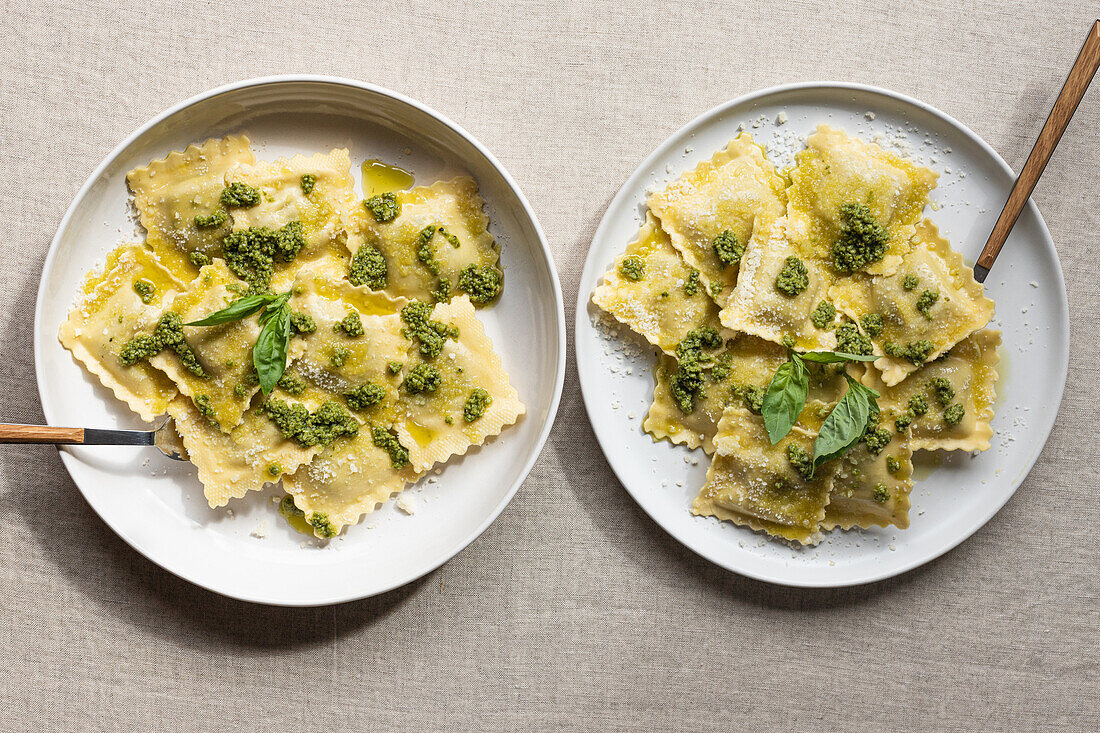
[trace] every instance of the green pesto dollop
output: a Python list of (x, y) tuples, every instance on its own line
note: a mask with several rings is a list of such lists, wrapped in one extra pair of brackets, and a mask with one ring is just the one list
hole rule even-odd
[(299, 311), (291, 311), (291, 323), (292, 331), (297, 334), (311, 333), (315, 332), (317, 327), (316, 322), (310, 314)]
[(365, 329), (358, 311), (351, 311), (341, 320), (335, 323), (333, 327), (334, 331), (342, 333), (348, 337), (352, 338), (356, 338), (365, 334)]
[(442, 378), (439, 369), (433, 365), (425, 363), (420, 363), (413, 367), (406, 375), (402, 383), (402, 388), (409, 394), (429, 393), (437, 391), (442, 384)]
[(884, 321), (881, 315), (877, 313), (867, 313), (860, 318), (860, 327), (867, 336), (871, 338), (875, 338), (881, 334), (884, 328)]
[(196, 228), (205, 229), (219, 228), (228, 222), (228, 213), (223, 209), (216, 209), (208, 215), (196, 215), (193, 220)]
[(889, 238), (886, 230), (876, 222), (869, 208), (864, 204), (851, 203), (840, 206), (840, 232), (832, 248), (833, 264), (836, 269), (842, 272), (853, 272), (884, 259)]
[(924, 364), (935, 347), (930, 341), (924, 340), (908, 343), (903, 346), (897, 344), (893, 342), (886, 342), (883, 346), (883, 350), (889, 356), (895, 358), (904, 359), (918, 366)]
[(697, 294), (700, 289), (700, 271), (695, 268), (691, 268), (689, 272), (683, 288), (686, 296), (691, 297)]
[(438, 234), (446, 240), (454, 249), (460, 248), (461, 243), (458, 237), (445, 229), (443, 226), (438, 226)]
[(926, 398), (923, 394), (917, 393), (912, 396), (908, 402), (908, 409), (916, 416), (923, 416), (928, 412), (929, 406)]
[(670, 378), (669, 387), (671, 395), (683, 413), (689, 414), (694, 411), (697, 399), (704, 398), (704, 376), (706, 369), (713, 365), (715, 359), (703, 351), (716, 349), (722, 345), (722, 339), (716, 329), (706, 326), (701, 326), (688, 333), (676, 348), (677, 368)]
[(390, 361), (387, 365), (387, 369), (390, 374), (393, 375), (399, 374), (403, 366), (402, 362), (394, 361)]
[(792, 298), (806, 290), (809, 284), (808, 271), (805, 265), (798, 257), (791, 255), (786, 258), (784, 265), (778, 274), (775, 281), (775, 287), (777, 291), (786, 296)]
[(436, 302), (450, 301), (452, 284), (450, 279), (442, 274), (442, 263), (438, 260), (432, 241), (437, 232), (442, 231), (441, 227), (430, 225), (423, 228), (418, 235), (418, 242), (416, 251), (418, 260), (426, 267), (431, 274), (437, 276), (437, 288), (430, 293)]
[(722, 292), (723, 288), (723, 284), (717, 280), (712, 282), (711, 283), (709, 289), (711, 296), (718, 296)]
[(727, 229), (716, 236), (712, 242), (712, 248), (722, 268), (739, 263), (744, 254), (745, 248), (739, 241), (734, 233)]
[[(276, 383), (276, 386), (291, 395), (297, 396), (303, 393), (307, 385), (304, 379), (296, 373), (289, 371), (285, 371)], [(258, 383), (258, 377), (255, 376), (255, 370), (252, 371), (255, 383)]]
[(745, 407), (755, 414), (760, 414), (762, 411), (763, 400), (767, 390), (763, 387), (751, 385), (735, 385), (731, 390), (731, 395), (741, 400)]
[(880, 503), (884, 503), (888, 501), (890, 497), (890, 493), (887, 487), (883, 482), (878, 482), (874, 488), (872, 496), (874, 501)]
[(948, 379), (944, 377), (933, 377), (929, 382), (929, 388), (939, 404), (945, 407), (951, 403), (955, 396), (955, 391), (952, 385)]
[(374, 246), (365, 244), (358, 249), (349, 264), (348, 279), (354, 285), (360, 286), (364, 285), (373, 290), (379, 290), (385, 288), (387, 284), (388, 274), (387, 264), (384, 255)]
[(931, 309), (938, 301), (940, 296), (939, 291), (926, 289), (918, 297), (916, 304), (917, 310), (923, 314), (925, 318), (932, 320)]
[(221, 194), (220, 199), (222, 205), (228, 208), (250, 208), (259, 204), (261, 199), (261, 195), (258, 189), (242, 182), (233, 182), (224, 188)]
[(375, 220), (380, 223), (387, 223), (392, 221), (400, 215), (401, 209), (400, 201), (395, 193), (384, 193), (366, 199), (363, 204), (367, 211), (369, 211)]
[(269, 477), (273, 478), (277, 477), (282, 473), (282, 469), (280, 463), (272, 463), (267, 466), (266, 471)]
[(630, 255), (625, 257), (620, 261), (618, 269), (619, 274), (628, 280), (636, 282), (644, 278), (646, 266), (645, 260), (639, 256), (635, 255)]
[(892, 439), (892, 434), (888, 429), (871, 426), (862, 438), (868, 451), (874, 456), (878, 456), (886, 447)]
[(482, 304), (488, 303), (498, 297), (503, 287), (503, 274), (500, 269), (492, 265), (484, 265), (479, 267), (473, 264), (469, 264), (463, 268), (459, 275), (458, 282), (459, 291), (465, 292), (473, 303)]
[(278, 508), (279, 513), (286, 518), (296, 517), (300, 517), (304, 516), (304, 512), (295, 505), (292, 495), (287, 494), (281, 501)]
[(947, 425), (954, 426), (959, 424), (962, 420), (965, 414), (965, 407), (960, 403), (956, 403), (947, 407), (944, 412), (944, 420)]
[(208, 255), (200, 251), (196, 250), (190, 253), (188, 257), (191, 263), (198, 268), (211, 264), (212, 260)]
[(813, 461), (813, 457), (809, 452), (799, 445), (791, 442), (787, 447), (787, 454), (788, 460), (792, 466), (804, 480), (809, 480), (812, 476), (814, 468)]
[(344, 394), (347, 403), (350, 408), (359, 411), (367, 409), (380, 403), (385, 399), (386, 393), (385, 388), (371, 382), (367, 382)]
[(430, 317), (434, 309), (433, 305), (420, 301), (413, 301), (404, 307), (401, 312), (401, 319), (406, 324), (402, 331), (403, 336), (410, 341), (419, 342), (419, 353), (426, 359), (433, 359), (440, 354), (447, 339), (457, 339), (459, 334), (458, 328), (454, 325), (432, 320)]
[(474, 422), (482, 417), (487, 409), (492, 403), (492, 397), (489, 392), (481, 388), (475, 388), (468, 397), (464, 405), (463, 413), (465, 422), (470, 423)]
[(918, 287), (920, 280), (915, 274), (910, 273), (903, 278), (902, 285), (906, 291), (910, 291)]
[(200, 415), (208, 420), (215, 421), (216, 413), (211, 404), (211, 397), (207, 394), (198, 394), (193, 397), (193, 402)]
[(308, 173), (301, 175), (299, 183), (302, 191), (307, 197), (311, 194), (315, 187), (317, 180), (316, 175)]
[(825, 330), (834, 322), (836, 315), (836, 309), (834, 305), (828, 302), (823, 300), (817, 306), (811, 314), (811, 320), (814, 326), (819, 329)]
[(153, 283), (142, 279), (138, 279), (133, 282), (133, 290), (144, 304), (150, 304), (155, 300), (156, 294), (156, 289)]
[(327, 401), (321, 404), (316, 411), (311, 412), (301, 403), (288, 403), (279, 399), (269, 398), (263, 404), (261, 409), (275, 425), (286, 439), (293, 440), (305, 447), (320, 445), (327, 445), (343, 435), (354, 436), (358, 431), (358, 424), (346, 408), (334, 401)]
[(123, 364), (128, 366), (149, 358), (169, 348), (176, 353), (185, 369), (196, 377), (203, 378), (207, 376), (205, 371), (191, 347), (184, 338), (182, 318), (177, 314), (170, 311), (161, 316), (152, 334), (138, 334), (124, 345), (120, 353), (120, 359)]
[(266, 290), (274, 272), (276, 263), (291, 263), (305, 245), (303, 226), (300, 221), (291, 221), (279, 230), (262, 227), (254, 227), (229, 233), (223, 240), (222, 247), (227, 266), (235, 275), (246, 282), (255, 293)]
[(910, 427), (914, 418), (914, 414), (911, 410), (906, 410), (895, 419), (895, 428), (898, 433), (902, 433)]
[(891, 456), (887, 456), (886, 461), (886, 466), (888, 473), (895, 474), (900, 471), (901, 466), (899, 461), (895, 457)]
[(337, 369), (343, 366), (350, 354), (350, 350), (346, 347), (341, 345), (336, 345), (330, 358), (330, 368)]
[(392, 432), (380, 426), (374, 425), (372, 429), (372, 441), (375, 446), (380, 448), (388, 454), (392, 467), (396, 470), (401, 470), (410, 464), (408, 450), (403, 446)]
[(836, 327), (835, 333), (837, 340), (837, 352), (865, 356), (873, 355), (873, 347), (871, 341), (859, 331), (855, 323), (842, 323)]
[(328, 539), (336, 536), (338, 532), (326, 513), (313, 511), (308, 520), (309, 524), (313, 527), (317, 536)]

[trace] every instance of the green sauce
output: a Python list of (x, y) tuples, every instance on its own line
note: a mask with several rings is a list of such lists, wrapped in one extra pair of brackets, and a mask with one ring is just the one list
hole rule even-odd
[(492, 265), (486, 265), (479, 267), (473, 264), (469, 264), (459, 273), (458, 286), (459, 290), (466, 293), (473, 303), (482, 304), (490, 302), (499, 296), (503, 287), (503, 274), (500, 269)]
[(384, 255), (376, 248), (370, 245), (363, 245), (356, 252), (349, 265), (348, 279), (354, 285), (360, 286), (364, 285), (373, 290), (380, 290), (386, 287), (388, 278), (387, 265)]
[(853, 272), (884, 259), (889, 238), (886, 231), (875, 220), (869, 208), (863, 204), (845, 204), (840, 207), (840, 233), (832, 248), (833, 266), (841, 272)]
[(260, 192), (255, 188), (242, 182), (234, 182), (225, 187), (222, 192), (220, 198), (221, 204), (227, 208), (250, 208), (259, 204), (261, 199)]
[(965, 415), (965, 409), (963, 405), (958, 402), (947, 407), (944, 412), (944, 420), (947, 425), (954, 426), (959, 424)]
[(880, 503), (884, 503), (888, 501), (890, 497), (890, 492), (884, 483), (878, 482), (874, 488), (872, 496), (874, 501)]
[(314, 528), (315, 532), (319, 537), (328, 539), (336, 536), (338, 532), (336, 528), (331, 522), (327, 514), (323, 512), (314, 511), (310, 516), (308, 520), (310, 525)]
[(170, 311), (161, 316), (152, 334), (139, 334), (132, 338), (121, 350), (120, 359), (123, 364), (129, 366), (158, 354), (165, 349), (170, 349), (176, 353), (185, 369), (196, 377), (203, 378), (207, 376), (196, 355), (183, 336), (183, 325), (181, 317), (175, 313)]
[(928, 411), (929, 407), (926, 397), (922, 394), (917, 393), (913, 395), (908, 402), (908, 409), (916, 416), (924, 416)]
[(333, 352), (330, 358), (330, 368), (337, 369), (343, 366), (350, 353), (349, 349), (341, 345), (337, 345), (333, 350)]
[(269, 398), (263, 404), (261, 408), (286, 439), (293, 440), (304, 447), (327, 445), (339, 437), (356, 435), (358, 431), (358, 424), (345, 407), (334, 401), (326, 401), (315, 411), (311, 413), (305, 406), (299, 403), (288, 403), (277, 399)]
[(312, 316), (307, 313), (296, 311), (292, 311), (291, 316), (291, 325), (293, 333), (300, 334), (311, 333), (315, 332), (317, 327), (316, 322)]
[(355, 338), (365, 335), (365, 329), (358, 311), (352, 311), (345, 316), (345, 318), (335, 323), (333, 327), (334, 331), (341, 332), (348, 337)]
[(465, 403), (463, 413), (465, 422), (470, 423), (474, 422), (482, 417), (487, 409), (492, 403), (492, 397), (487, 391), (481, 388), (475, 388), (471, 393)]
[(792, 466), (804, 480), (809, 480), (812, 476), (814, 469), (813, 456), (807, 451), (799, 445), (795, 443), (790, 443), (787, 447), (787, 454), (788, 460)]
[(883, 349), (886, 354), (894, 358), (905, 359), (918, 366), (924, 364), (935, 347), (930, 341), (925, 340), (915, 341), (902, 346), (892, 342), (887, 342), (883, 345)]
[(201, 416), (215, 423), (216, 412), (210, 403), (211, 397), (206, 394), (198, 394), (193, 398), (193, 402), (197, 410)]
[(892, 456), (888, 456), (886, 459), (886, 466), (888, 473), (895, 474), (899, 472), (901, 467), (900, 462), (896, 458)]
[(803, 262), (797, 257), (792, 255), (787, 257), (783, 267), (777, 276), (775, 282), (776, 290), (787, 297), (794, 298), (807, 289), (809, 282), (807, 269)]
[(401, 470), (410, 464), (408, 450), (403, 446), (392, 432), (380, 426), (372, 426), (372, 443), (386, 452), (390, 459), (392, 467), (396, 470)]
[(931, 320), (932, 316), (930, 312), (931, 308), (938, 302), (940, 295), (939, 290), (931, 290), (925, 289), (919, 296), (916, 305), (917, 310), (923, 314), (925, 318)]
[(199, 268), (211, 264), (212, 261), (210, 257), (204, 253), (196, 250), (191, 252), (189, 255), (189, 260), (195, 267)]
[(419, 353), (426, 359), (433, 359), (440, 354), (447, 339), (457, 339), (459, 334), (458, 328), (453, 325), (429, 319), (435, 306), (421, 301), (413, 301), (404, 307), (401, 312), (401, 319), (407, 325), (401, 331), (407, 340), (419, 342)]
[(920, 280), (915, 274), (907, 274), (904, 278), (902, 284), (903, 288), (907, 291), (910, 291), (918, 287)]
[(399, 216), (401, 211), (401, 205), (396, 193), (385, 193), (370, 197), (363, 202), (364, 207), (369, 211), (376, 222), (383, 223), (391, 222)]
[(706, 326), (701, 326), (689, 332), (676, 347), (677, 369), (670, 378), (669, 387), (671, 395), (683, 413), (689, 414), (694, 411), (697, 399), (704, 399), (704, 379), (705, 370), (713, 365), (714, 361), (713, 357), (704, 353), (704, 349), (713, 351), (722, 345), (722, 340), (716, 329)]
[(723, 284), (718, 281), (713, 281), (710, 285), (709, 291), (712, 296), (718, 296), (722, 292), (723, 288)]
[(951, 403), (955, 396), (955, 391), (949, 380), (944, 377), (934, 377), (929, 382), (929, 387), (931, 391), (940, 405), (945, 407)]
[(731, 390), (731, 396), (740, 399), (746, 408), (755, 414), (760, 414), (762, 410), (763, 399), (767, 391), (766, 388), (752, 385), (735, 385)]
[(700, 271), (695, 268), (691, 268), (687, 278), (683, 287), (685, 295), (688, 297), (692, 297), (698, 293), (700, 288)]
[(302, 175), (300, 179), (300, 185), (301, 189), (306, 196), (310, 195), (314, 189), (318, 178), (313, 174), (306, 173)]
[(811, 320), (814, 326), (819, 329), (824, 330), (833, 324), (837, 312), (835, 306), (829, 302), (822, 300), (811, 314)]
[(722, 268), (738, 264), (744, 254), (745, 248), (738, 240), (734, 233), (729, 230), (725, 230), (716, 236), (712, 242), (712, 248)]
[(860, 319), (860, 326), (865, 334), (871, 338), (875, 338), (881, 334), (884, 328), (884, 322), (882, 316), (876, 313), (869, 313), (864, 315)]
[(395, 375), (399, 374), (403, 366), (402, 362), (392, 361), (387, 363), (387, 370), (391, 375)]
[(430, 393), (437, 391), (442, 384), (441, 372), (433, 365), (425, 363), (420, 363), (413, 367), (406, 375), (401, 387), (409, 394)]
[(836, 327), (835, 332), (837, 340), (837, 352), (866, 356), (873, 355), (873, 347), (871, 341), (859, 331), (858, 327), (853, 323), (842, 323)]
[(305, 245), (303, 226), (300, 221), (292, 221), (277, 231), (264, 227), (255, 227), (230, 233), (224, 239), (222, 245), (226, 264), (232, 272), (249, 285), (253, 292), (261, 292), (267, 289), (277, 263), (291, 263)]
[(137, 293), (143, 304), (150, 304), (155, 300), (156, 294), (156, 289), (154, 284), (146, 280), (138, 279), (133, 282), (133, 291)]
[(889, 430), (879, 427), (871, 427), (863, 437), (867, 450), (874, 456), (878, 456), (886, 447), (892, 439), (892, 434)]
[(223, 209), (217, 209), (207, 215), (196, 215), (193, 220), (196, 228), (203, 229), (219, 228), (228, 222), (228, 213)]
[(349, 407), (360, 412), (381, 403), (385, 398), (386, 394), (385, 388), (373, 383), (369, 382), (343, 394)]
[(620, 262), (618, 268), (619, 274), (626, 279), (632, 281), (637, 282), (643, 279), (645, 275), (646, 263), (644, 259), (636, 255), (630, 255), (623, 258)]

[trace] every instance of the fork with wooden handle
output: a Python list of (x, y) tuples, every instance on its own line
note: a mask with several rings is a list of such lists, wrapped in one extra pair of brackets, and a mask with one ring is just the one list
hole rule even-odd
[(172, 433), (172, 420), (166, 419), (152, 431), (112, 429), (82, 428), (9, 424), (0, 424), (0, 444), (100, 445), (145, 446), (155, 447), (168, 457), (175, 460), (185, 460)]
[(984, 282), (988, 273), (1022, 211), (1095, 74), (1100, 64), (1100, 19), (1092, 27), (1030, 154), (1013, 187), (1006, 203), (974, 267), (974, 277), (979, 282)]

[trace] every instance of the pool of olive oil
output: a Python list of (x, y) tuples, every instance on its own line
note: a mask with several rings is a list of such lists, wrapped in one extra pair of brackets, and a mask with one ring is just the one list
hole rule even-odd
[(369, 198), (377, 195), (399, 191), (412, 187), (415, 179), (412, 173), (400, 167), (388, 164), (376, 159), (366, 159), (361, 166), (364, 197)]

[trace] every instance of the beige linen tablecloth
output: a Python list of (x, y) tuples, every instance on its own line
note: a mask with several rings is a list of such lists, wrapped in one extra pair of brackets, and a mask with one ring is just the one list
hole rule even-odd
[[(898, 578), (866, 587), (828, 591), (791, 590), (750, 581), (711, 565), (675, 542), (642, 513), (615, 479), (596, 444), (582, 407), (572, 352), (558, 422), (535, 469), (498, 522), (442, 570), (382, 597), (329, 608), (286, 610), (235, 602), (180, 581), (131, 550), (92, 513), (50, 447), (4, 447), (0, 459), (0, 730), (564, 730), (845, 729), (862, 730), (1098, 730), (1100, 472), (1097, 467), (1097, 251), (1100, 88), (1088, 94), (1035, 195), (1061, 253), (1069, 288), (1073, 339), (1067, 395), (1049, 445), (1016, 496), (986, 527), (949, 555)], [(0, 292), (0, 419), (40, 422), (31, 346), (34, 300), (45, 250), (70, 200), (95, 165), (138, 124), (188, 96), (229, 81), (282, 72), (319, 72), (368, 80), (410, 95), (454, 118), (494, 151), (525, 190), (544, 225), (563, 283), (570, 335), (580, 270), (597, 222), (619, 185), (657, 144), (696, 114), (742, 93), (780, 83), (830, 78), (876, 84), (924, 99), (973, 128), (1019, 168), (1095, 15), (1080, 2), (756, 3), (537, 0), (515, 4), (402, 2), (344, 3), (328, 8), (298, 2), (47, 1), (7, 3), (0, 19), (0, 161), (4, 170), (0, 225), (5, 285)]]

